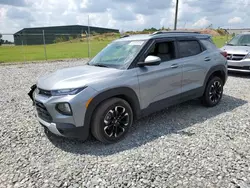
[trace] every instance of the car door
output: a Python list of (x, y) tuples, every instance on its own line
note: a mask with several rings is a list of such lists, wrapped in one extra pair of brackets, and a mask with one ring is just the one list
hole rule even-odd
[(197, 39), (193, 37), (188, 37), (190, 38), (179, 38), (177, 41), (178, 51), (179, 63), (182, 68), (182, 87), (181, 91), (182, 93), (182, 97), (187, 97), (194, 98), (202, 93), (202, 88), (206, 74), (206, 65), (211, 59), (206, 52), (204, 48)]
[(170, 43), (172, 48), (172, 54), (175, 58), (165, 61), (163, 59), (159, 65), (139, 67), (137, 69), (138, 78), (140, 90), (141, 107), (144, 108), (149, 107), (149, 105), (157, 104), (157, 103), (164, 106), (163, 99), (169, 99), (173, 102), (178, 96), (181, 92), (181, 84), (182, 72), (181, 67), (178, 66), (178, 61), (175, 57), (176, 57), (176, 43), (174, 38), (171, 39), (159, 40), (154, 41), (150, 49), (144, 54), (144, 58), (146, 58), (148, 54), (149, 56), (151, 51), (157, 44), (162, 43)]

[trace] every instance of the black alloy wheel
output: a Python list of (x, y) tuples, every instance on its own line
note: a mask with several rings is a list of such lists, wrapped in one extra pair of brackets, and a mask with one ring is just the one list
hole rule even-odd
[(220, 102), (223, 95), (223, 81), (218, 77), (213, 77), (208, 83), (206, 87), (205, 92), (203, 96), (202, 100), (205, 106), (211, 107), (215, 106)]
[(92, 134), (95, 138), (104, 143), (114, 143), (119, 141), (123, 139), (126, 135), (133, 121), (133, 112), (128, 102), (122, 99), (118, 98), (111, 98), (101, 103), (97, 108), (93, 116), (92, 122), (91, 129)]
[(209, 93), (209, 97), (212, 102), (213, 103), (217, 103), (218, 101), (219, 100), (220, 100), (222, 93), (222, 84), (218, 81), (216, 81), (211, 85)]
[(111, 138), (114, 137), (119, 137), (124, 133), (126, 129), (129, 124), (129, 115), (125, 107), (121, 106), (115, 106), (113, 109), (109, 110), (104, 119), (104, 131), (107, 136)]

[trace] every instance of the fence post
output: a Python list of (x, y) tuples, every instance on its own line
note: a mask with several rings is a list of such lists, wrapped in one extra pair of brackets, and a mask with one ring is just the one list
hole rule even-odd
[(229, 34), (227, 32), (227, 41), (225, 42), (229, 42), (229, 35), (228, 37)]
[(90, 58), (90, 51), (89, 38), (89, 33), (88, 35), (87, 31), (85, 31), (87, 37), (88, 45), (88, 58)]
[(89, 41), (88, 39), (88, 44), (89, 48), (88, 46), (89, 50), (89, 59), (91, 55), (91, 53), (90, 49), (91, 51), (90, 46), (90, 19), (88, 14), (88, 35)]
[(46, 48), (46, 44), (45, 40), (44, 29), (43, 32), (43, 37), (44, 49), (44, 53), (46, 61), (47, 61), (47, 55)]
[(25, 53), (23, 41), (23, 34), (21, 38), (22, 43), (22, 47), (23, 51), (22, 49), (23, 53), (24, 63), (26, 60)]

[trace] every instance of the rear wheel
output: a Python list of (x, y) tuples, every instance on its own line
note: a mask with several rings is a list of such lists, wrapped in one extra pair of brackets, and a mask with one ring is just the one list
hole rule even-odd
[(212, 107), (216, 106), (221, 100), (223, 93), (223, 81), (218, 77), (214, 77), (210, 79), (206, 87), (204, 94), (202, 98), (202, 101), (205, 106)]
[(94, 114), (93, 113), (93, 118), (91, 127), (91, 131), (94, 137), (100, 141), (107, 144), (112, 143), (118, 142), (119, 141), (125, 137), (133, 121), (133, 113), (131, 108), (129, 104), (125, 100), (118, 98), (111, 98), (101, 103), (97, 108)]

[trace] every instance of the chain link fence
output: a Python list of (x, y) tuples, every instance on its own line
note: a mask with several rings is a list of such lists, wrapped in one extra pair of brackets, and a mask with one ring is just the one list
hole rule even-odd
[[(43, 30), (38, 31), (40, 32), (32, 33), (0, 34), (1, 39), (0, 54), (0, 63), (7, 62), (23, 62), (43, 60), (57, 60), (79, 58), (91, 58), (94, 56), (113, 40), (120, 37), (120, 33), (108, 33), (100, 34), (83, 30), (78, 33), (67, 33), (62, 31), (58, 31), (61, 33), (47, 33)], [(220, 47), (225, 44), (225, 42), (231, 39), (231, 37), (228, 32), (224, 35), (214, 37), (214, 42)]]
[(100, 34), (93, 32), (88, 35), (88, 31), (83, 31), (79, 33), (46, 33), (43, 29), (42, 32), (38, 33), (11, 34), (1, 34), (0, 58), (0, 62), (24, 62), (40, 60), (58, 60), (70, 58), (90, 58), (94, 56), (101, 50), (109, 43), (113, 40), (119, 37), (119, 33), (110, 33)]

